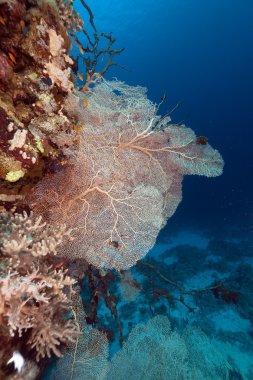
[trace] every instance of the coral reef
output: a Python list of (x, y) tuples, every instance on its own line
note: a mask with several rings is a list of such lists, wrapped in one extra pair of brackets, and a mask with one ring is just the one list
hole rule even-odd
[[(80, 107), (80, 100), (75, 93), (76, 78), (83, 76), (77, 72), (78, 63), (69, 56), (71, 43), (77, 43), (80, 51), (85, 50), (74, 32), (82, 31), (90, 43), (92, 41), (83, 26), (83, 22), (72, 6), (72, 1), (54, 0), (50, 1), (42, 0), (0, 0), (0, 119), (1, 123), (0, 144), (0, 220), (0, 313), (1, 339), (5, 346), (1, 349), (0, 378), (24, 379), (34, 379), (40, 372), (38, 365), (42, 365), (44, 357), (61, 356), (63, 347), (74, 343), (79, 335), (79, 326), (74, 319), (73, 302), (75, 280), (69, 276), (70, 267), (55, 255), (64, 239), (70, 240), (70, 232), (64, 225), (51, 227), (38, 216), (34, 216), (29, 206), (23, 204), (24, 195), (28, 193), (33, 185), (46, 173), (61, 171), (65, 161), (64, 155), (75, 155), (75, 147), (79, 144), (77, 118)], [(94, 36), (96, 42), (89, 54), (92, 64), (85, 72), (88, 80), (84, 85), (84, 92), (88, 92), (89, 83), (96, 81), (92, 76), (98, 56), (107, 53), (111, 57), (120, 52), (112, 49), (115, 39), (109, 38), (110, 44), (102, 51), (98, 50), (98, 43), (101, 37), (108, 38), (97, 32)], [(82, 2), (88, 13), (94, 30), (96, 29), (90, 8)], [(104, 73), (114, 63), (110, 62), (103, 70)]]
[[(111, 59), (123, 50), (113, 50), (111, 45), (116, 41), (102, 32), (100, 36), (95, 27), (90, 8), (83, 1), (83, 6), (87, 10), (94, 33), (94, 43), (83, 26), (83, 22), (72, 6), (72, 1), (49, 1), (24, 0), (20, 1), (2, 1), (0, 13), (1, 20), (0, 37), (0, 119), (1, 123), (0, 144), (0, 193), (6, 195), (23, 194), (40, 177), (47, 171), (54, 171), (56, 165), (61, 166), (64, 161), (61, 148), (69, 145), (78, 144), (77, 127), (77, 119), (74, 108), (78, 98), (72, 96), (77, 78), (84, 80), (83, 75), (78, 72), (78, 58), (72, 59), (69, 55), (72, 42), (78, 46), (80, 51), (85, 52), (90, 56), (86, 61), (85, 72), (87, 81), (83, 83), (85, 91), (92, 79), (99, 56), (108, 54), (108, 62), (102, 70), (104, 74), (112, 64)], [(83, 33), (91, 47), (85, 49), (75, 34), (79, 31)], [(110, 39), (109, 45), (102, 50), (98, 49), (100, 38)], [(61, 138), (56, 139), (59, 133)]]
[[(114, 58), (125, 49), (114, 49), (115, 38), (110, 34), (98, 32), (92, 11), (85, 0), (80, 0), (89, 21), (88, 29), (74, 9), (72, 0), (0, 0), (0, 284), (0, 336), (2, 344), (0, 351), (0, 378), (10, 380), (35, 379), (40, 376), (49, 358), (64, 357), (58, 360), (54, 378), (78, 379), (84, 376), (90, 379), (121, 378), (124, 370), (133, 371), (133, 357), (137, 364), (136, 379), (148, 371), (151, 376), (168, 371), (175, 379), (195, 371), (195, 378), (227, 378), (229, 369), (226, 360), (215, 351), (210, 341), (199, 332), (192, 331), (181, 336), (171, 330), (169, 321), (163, 317), (152, 319), (146, 327), (138, 327), (130, 334), (128, 342), (110, 364), (108, 360), (109, 341), (118, 336), (121, 345), (125, 337), (118, 311), (117, 281), (120, 277), (122, 295), (130, 302), (145, 292), (152, 313), (151, 297), (157, 300), (163, 297), (171, 304), (177, 302), (193, 311), (184, 298), (186, 291), (177, 282), (167, 279), (167, 283), (174, 286), (180, 294), (177, 298), (160, 288), (147, 289), (128, 272), (122, 273), (143, 258), (153, 246), (160, 230), (174, 213), (181, 199), (181, 184), (184, 175), (193, 174), (215, 177), (222, 173), (223, 161), (219, 153), (210, 146), (206, 137), (196, 136), (192, 130), (183, 125), (173, 125), (169, 116), (162, 117), (158, 115), (159, 106), (147, 99), (146, 88), (129, 86), (117, 80), (107, 80), (103, 77), (110, 67), (116, 65)], [(237, 296), (220, 282), (207, 289), (220, 300), (237, 302)], [(137, 267), (146, 266), (160, 278), (167, 278), (151, 262), (139, 263)], [(110, 315), (111, 326), (106, 326), (104, 315), (99, 315), (101, 303)], [(158, 354), (147, 342), (164, 354), (157, 369), (155, 359)], [(200, 347), (204, 343), (212, 354), (215, 364)], [(79, 71), (79, 62), (82, 58), (83, 73)], [(143, 359), (144, 355), (151, 360), (148, 364)], [(82, 300), (77, 283), (82, 287)]]
[[(41, 166), (40, 162), (43, 156), (53, 155), (54, 148), (48, 144), (46, 133), (47, 128), (56, 134), (57, 128), (66, 129), (71, 125), (72, 120), (67, 119), (62, 112), (62, 105), (64, 98), (74, 85), (69, 79), (72, 61), (67, 54), (70, 47), (70, 40), (61, 22), (56, 9), (46, 2), (35, 2), (23, 0), (23, 1), (4, 2), (1, 6), (1, 15), (2, 23), (0, 33), (0, 108), (1, 129), (0, 144), (1, 151), (0, 162), (0, 179), (10, 182), (16, 182), (21, 178), (37, 171)], [(7, 185), (2, 180), (2, 188)]]

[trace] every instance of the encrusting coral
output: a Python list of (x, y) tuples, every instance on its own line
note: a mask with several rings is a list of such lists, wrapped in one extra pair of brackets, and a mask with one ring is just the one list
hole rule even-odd
[[(0, 19), (0, 121), (1, 125), (0, 138), (0, 193), (6, 195), (23, 194), (47, 171), (54, 170), (55, 165), (61, 165), (64, 160), (62, 152), (62, 147), (79, 144), (77, 116), (69, 105), (76, 98), (72, 96), (77, 79), (81, 81), (85, 90), (91, 82), (98, 59), (102, 55), (108, 55), (108, 61), (101, 72), (105, 73), (109, 67), (116, 64), (111, 61), (115, 55), (120, 53), (124, 49), (116, 50), (111, 47), (115, 39), (103, 33), (100, 36), (96, 29), (91, 11), (84, 1), (82, 3), (88, 13), (94, 33), (94, 42), (83, 26), (84, 22), (75, 11), (71, 0), (65, 1), (26, 0), (12, 1), (1, 0)], [(86, 83), (82, 74), (78, 73), (78, 60), (70, 57), (71, 42), (77, 45), (81, 54), (86, 53), (85, 62)], [(87, 49), (82, 45), (75, 32), (83, 33), (88, 43)], [(99, 49), (100, 38), (108, 39), (108, 46)], [(57, 138), (59, 133), (62, 138)]]
[[(26, 184), (31, 185), (33, 178), (43, 174), (45, 159), (50, 160), (55, 158), (59, 153), (58, 148), (50, 139), (50, 134), (54, 135), (60, 130), (65, 132), (70, 131), (75, 123), (75, 117), (67, 115), (64, 109), (64, 100), (74, 88), (74, 83), (71, 72), (71, 68), (74, 62), (68, 55), (71, 44), (71, 39), (64, 26), (64, 14), (58, 15), (57, 2), (23, 0), (21, 1), (2, 1), (0, 12), (1, 21), (0, 34), (0, 120), (1, 124), (0, 141), (0, 189), (1, 193), (9, 191), (8, 183), (13, 183), (12, 192), (17, 194)], [(83, 24), (79, 22), (79, 29)], [(73, 16), (76, 15), (73, 9)]]
[(79, 123), (85, 125), (79, 133), (80, 145), (63, 169), (53, 175), (47, 174), (34, 188), (26, 199), (33, 207), (35, 211), (53, 225), (61, 220), (73, 229), (73, 239), (65, 244), (59, 253), (70, 258), (83, 257), (95, 267), (121, 270), (130, 268), (151, 249), (160, 230), (175, 211), (181, 199), (181, 183), (184, 174), (196, 174), (210, 177), (220, 175), (223, 167), (223, 161), (219, 153), (208, 145), (199, 144), (194, 132), (183, 125), (172, 125), (169, 117), (162, 118), (156, 114), (156, 105), (147, 99), (144, 88), (138, 87), (131, 87), (119, 81), (107, 81), (101, 78), (95, 85), (91, 94), (83, 96), (84, 100), (88, 97), (88, 105), (79, 109)]

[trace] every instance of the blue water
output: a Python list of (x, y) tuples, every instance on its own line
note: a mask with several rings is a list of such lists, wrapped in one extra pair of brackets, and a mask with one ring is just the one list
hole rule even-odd
[[(98, 29), (112, 33), (118, 39), (117, 47), (125, 47), (125, 51), (115, 60), (130, 71), (114, 67), (107, 73), (106, 78), (116, 77), (133, 85), (139, 84), (149, 88), (148, 97), (157, 103), (165, 92), (168, 99), (160, 111), (166, 113), (179, 103), (176, 111), (172, 114), (173, 122), (182, 122), (189, 126), (199, 135), (204, 135), (209, 138), (209, 142), (221, 152), (226, 164), (223, 176), (215, 179), (210, 179), (195, 177), (186, 178), (184, 182), (184, 200), (170, 223), (180, 225), (224, 229), (229, 229), (234, 225), (239, 226), (247, 234), (252, 233), (253, 221), (252, 185), (253, 159), (252, 153), (253, 135), (253, 48), (253, 4), (251, 0), (102, 0), (91, 0), (89, 4), (93, 11)], [(76, 7), (87, 20), (87, 16), (77, 0)]]

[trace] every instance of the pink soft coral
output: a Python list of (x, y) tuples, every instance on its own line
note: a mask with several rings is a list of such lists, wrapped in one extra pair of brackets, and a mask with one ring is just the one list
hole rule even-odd
[(66, 227), (62, 226), (53, 228), (42, 222), (40, 217), (35, 218), (33, 214), (29, 215), (25, 214), (0, 214), (0, 247), (1, 251), (0, 282), (0, 319), (1, 333), (10, 340), (19, 338), (26, 339), (28, 348), (34, 348), (37, 352), (37, 361), (42, 357), (54, 355), (61, 356), (60, 345), (72, 342), (79, 334), (79, 326), (71, 319), (65, 317), (71, 314), (71, 299), (74, 292), (73, 287), (75, 281), (62, 269), (53, 269), (48, 259), (55, 253), (57, 248), (66, 234)]

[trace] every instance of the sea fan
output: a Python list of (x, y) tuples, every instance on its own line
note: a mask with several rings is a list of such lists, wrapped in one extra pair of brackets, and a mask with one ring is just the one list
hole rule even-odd
[(151, 249), (161, 228), (165, 225), (168, 218), (172, 216), (181, 200), (181, 186), (183, 175), (188, 174), (206, 175), (207, 177), (221, 175), (223, 162), (219, 153), (208, 145), (199, 144), (194, 132), (185, 126), (169, 124), (169, 117), (163, 119), (156, 115), (156, 106), (148, 100), (143, 87), (132, 87), (118, 81), (109, 82), (101, 79), (95, 86), (88, 100), (83, 98), (85, 106), (79, 114), (79, 123), (84, 126), (80, 134), (80, 148), (74, 157), (70, 157), (64, 169), (53, 175), (47, 175), (37, 185), (27, 199), (34, 206), (34, 210), (54, 225), (60, 220), (73, 230), (73, 240), (65, 245), (60, 253), (70, 258), (83, 257), (90, 263), (99, 268), (127, 269), (133, 265)]
[(156, 316), (149, 321), (146, 325), (139, 325), (133, 329), (122, 349), (113, 358), (107, 375), (106, 380), (123, 380), (127, 377), (132, 380), (140, 380), (144, 379), (149, 380), (158, 379), (183, 380), (198, 380), (202, 379), (209, 380), (226, 380), (230, 379), (230, 371), (233, 370), (227, 359), (226, 354), (224, 354), (216, 348), (216, 341), (210, 339), (201, 331), (194, 328), (188, 327), (182, 335), (172, 330), (169, 320), (166, 316)]

